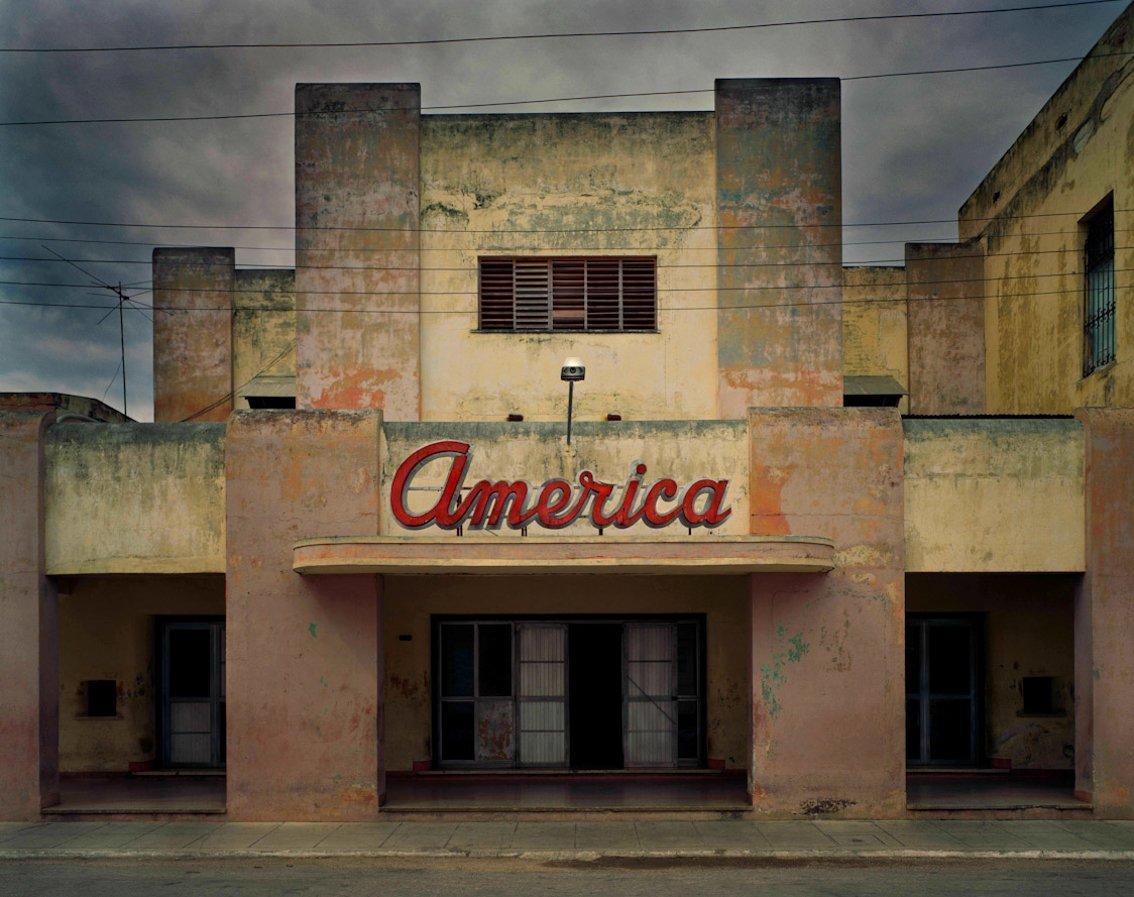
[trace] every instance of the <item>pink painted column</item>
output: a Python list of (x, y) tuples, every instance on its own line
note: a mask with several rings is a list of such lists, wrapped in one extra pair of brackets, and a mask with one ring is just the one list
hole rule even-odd
[(236, 411), (228, 421), (226, 452), (227, 555), (226, 606), (227, 631), (228, 817), (237, 820), (362, 820), (374, 818), (384, 797), (384, 766), (381, 755), (382, 676), (379, 581), (374, 575), (299, 576), (292, 569), (292, 547), (297, 540), (321, 535), (378, 534), (381, 418), (380, 413)]
[(749, 411), (751, 531), (756, 534), (824, 536), (835, 541), (836, 568), (827, 574), (758, 574), (750, 577), (752, 608), (752, 748), (750, 786), (755, 810), (775, 816), (837, 815), (851, 817), (897, 817), (905, 813), (903, 435), (900, 417), (894, 409), (755, 409)]
[(1076, 789), (1080, 796), (1092, 800), (1097, 817), (1134, 819), (1134, 477), (1130, 476), (1134, 453), (1134, 409), (1096, 409), (1081, 410), (1077, 415), (1085, 427), (1086, 570), (1075, 603), (1075, 693)]
[(58, 699), (59, 695), (57, 597), (54, 588), (44, 573), (43, 435), (53, 416), (36, 413), (0, 413), (0, 621), (0, 735), (0, 820), (34, 820), (40, 817), (41, 808), (58, 802)]

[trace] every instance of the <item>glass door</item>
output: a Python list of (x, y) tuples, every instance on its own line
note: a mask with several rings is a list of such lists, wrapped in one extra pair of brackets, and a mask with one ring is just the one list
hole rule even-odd
[(225, 763), (225, 623), (221, 620), (169, 620), (160, 623), (162, 765), (168, 767), (220, 768)]
[(677, 763), (678, 697), (676, 693), (676, 642), (674, 625), (666, 623), (644, 623), (630, 622), (625, 627), (625, 662), (624, 697), (626, 710), (625, 763), (627, 767), (674, 767)]
[(567, 627), (564, 623), (517, 623), (519, 685), (517, 704), (519, 716), (519, 740), (518, 763), (523, 766), (567, 766)]
[(981, 693), (979, 619), (972, 616), (911, 616), (906, 626), (907, 762), (912, 765), (972, 766), (981, 761)]

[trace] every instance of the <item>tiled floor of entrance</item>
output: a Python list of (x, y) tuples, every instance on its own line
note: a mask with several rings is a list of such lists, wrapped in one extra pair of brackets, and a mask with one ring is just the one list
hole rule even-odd
[(45, 810), (46, 814), (120, 814), (165, 813), (202, 814), (224, 813), (226, 808), (226, 788), (224, 775), (178, 775), (171, 776), (62, 776), (60, 784), (60, 803)]
[(941, 773), (925, 772), (911, 772), (907, 777), (907, 806), (912, 810), (1006, 810), (1040, 808), (1060, 810), (1090, 810), (1090, 804), (1075, 799), (1073, 774), (1037, 777), (1008, 772)]
[(749, 808), (745, 777), (719, 774), (679, 775), (618, 775), (600, 776), (532, 775), (528, 776), (458, 775), (390, 776), (387, 785), (387, 809), (410, 811), (467, 809), (474, 810), (593, 810), (668, 809), (741, 810)]

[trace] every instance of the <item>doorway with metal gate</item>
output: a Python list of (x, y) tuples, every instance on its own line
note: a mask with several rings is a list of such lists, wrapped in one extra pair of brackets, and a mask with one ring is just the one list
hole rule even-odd
[(158, 730), (160, 734), (160, 758), (162, 767), (170, 769), (181, 768), (218, 769), (225, 766), (225, 623), (223, 618), (209, 617), (159, 618), (157, 625), (158, 693)]
[(443, 617), (434, 619), (434, 761), (439, 768), (555, 768), (581, 771), (699, 767), (704, 765), (704, 706), (705, 678), (704, 621), (699, 617)]

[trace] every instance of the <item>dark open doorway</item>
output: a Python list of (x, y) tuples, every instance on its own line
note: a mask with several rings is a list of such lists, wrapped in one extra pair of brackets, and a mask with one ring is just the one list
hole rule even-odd
[(576, 769), (620, 769), (623, 765), (622, 627), (622, 623), (577, 623), (569, 625), (569, 718), (576, 724), (570, 725), (570, 749), (571, 765)]

